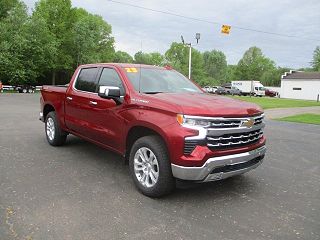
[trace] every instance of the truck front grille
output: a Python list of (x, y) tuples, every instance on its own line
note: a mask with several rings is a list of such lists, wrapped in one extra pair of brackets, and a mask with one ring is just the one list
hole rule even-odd
[(207, 145), (209, 148), (216, 149), (226, 148), (239, 147), (251, 144), (258, 142), (263, 135), (263, 131), (261, 129), (248, 132), (239, 133), (225, 134), (221, 136), (217, 137), (212, 137), (208, 136), (207, 139)]
[[(263, 136), (263, 129), (265, 125), (263, 121), (264, 114), (260, 114), (262, 115), (252, 117), (236, 118), (209, 118), (210, 124), (209, 126), (205, 127), (206, 135), (205, 139), (201, 138), (189, 137), (185, 139), (184, 152), (185, 155), (190, 155), (196, 147), (198, 145), (203, 145), (208, 147), (209, 149), (214, 150), (228, 149), (237, 148), (257, 143)], [(251, 123), (248, 125), (247, 123)]]

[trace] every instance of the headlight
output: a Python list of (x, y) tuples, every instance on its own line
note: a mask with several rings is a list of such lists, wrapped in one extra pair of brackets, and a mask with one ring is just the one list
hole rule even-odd
[(199, 117), (191, 116), (187, 116), (180, 114), (177, 115), (177, 120), (180, 125), (188, 127), (205, 127), (210, 126), (210, 121), (206, 119)]

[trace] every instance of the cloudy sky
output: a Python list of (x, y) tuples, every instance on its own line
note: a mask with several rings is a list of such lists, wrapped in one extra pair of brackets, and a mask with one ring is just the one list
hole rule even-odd
[[(266, 56), (272, 59), (279, 65), (293, 68), (308, 67), (312, 58), (312, 54), (316, 46), (320, 44), (320, 0), (225, 0), (221, 1), (207, 0), (116, 0), (119, 2), (137, 5), (144, 7), (173, 13), (193, 18), (199, 18), (211, 22), (217, 22), (218, 24), (196, 21), (154, 12), (104, 0), (72, 0), (73, 6), (84, 8), (90, 12), (101, 15), (107, 22), (111, 24), (116, 42), (116, 49), (126, 51), (132, 55), (138, 51), (151, 52), (156, 51), (164, 53), (173, 41), (181, 42), (180, 38), (182, 34), (187, 42), (196, 43), (195, 32), (201, 33), (201, 41), (194, 47), (201, 51), (216, 49), (223, 51), (226, 55), (229, 64), (236, 64), (242, 56), (245, 50), (252, 46), (259, 46)], [(299, 36), (297, 38), (278, 36), (243, 30), (239, 28), (247, 28), (293, 36)], [(221, 23), (231, 25), (231, 34), (227, 36), (220, 33)], [(24, 0), (31, 10), (34, 6), (35, 0)]]

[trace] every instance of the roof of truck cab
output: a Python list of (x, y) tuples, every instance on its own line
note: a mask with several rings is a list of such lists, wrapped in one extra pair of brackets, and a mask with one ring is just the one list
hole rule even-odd
[(163, 67), (152, 65), (141, 64), (123, 63), (97, 63), (95, 64), (89, 64), (81, 65), (78, 67), (86, 67), (103, 66), (113, 66), (123, 68), (151, 68), (166, 69)]

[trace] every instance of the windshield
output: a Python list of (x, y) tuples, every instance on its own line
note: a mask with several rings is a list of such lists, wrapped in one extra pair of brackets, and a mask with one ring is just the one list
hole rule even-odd
[[(156, 68), (124, 68), (126, 74), (130, 81), (133, 85), (136, 91), (139, 91), (139, 84), (140, 86), (140, 92), (152, 94), (159, 93), (174, 93), (193, 92), (202, 93), (202, 91), (193, 83), (188, 79), (181, 74), (176, 71), (172, 70)], [(140, 78), (140, 84), (138, 83)]]

